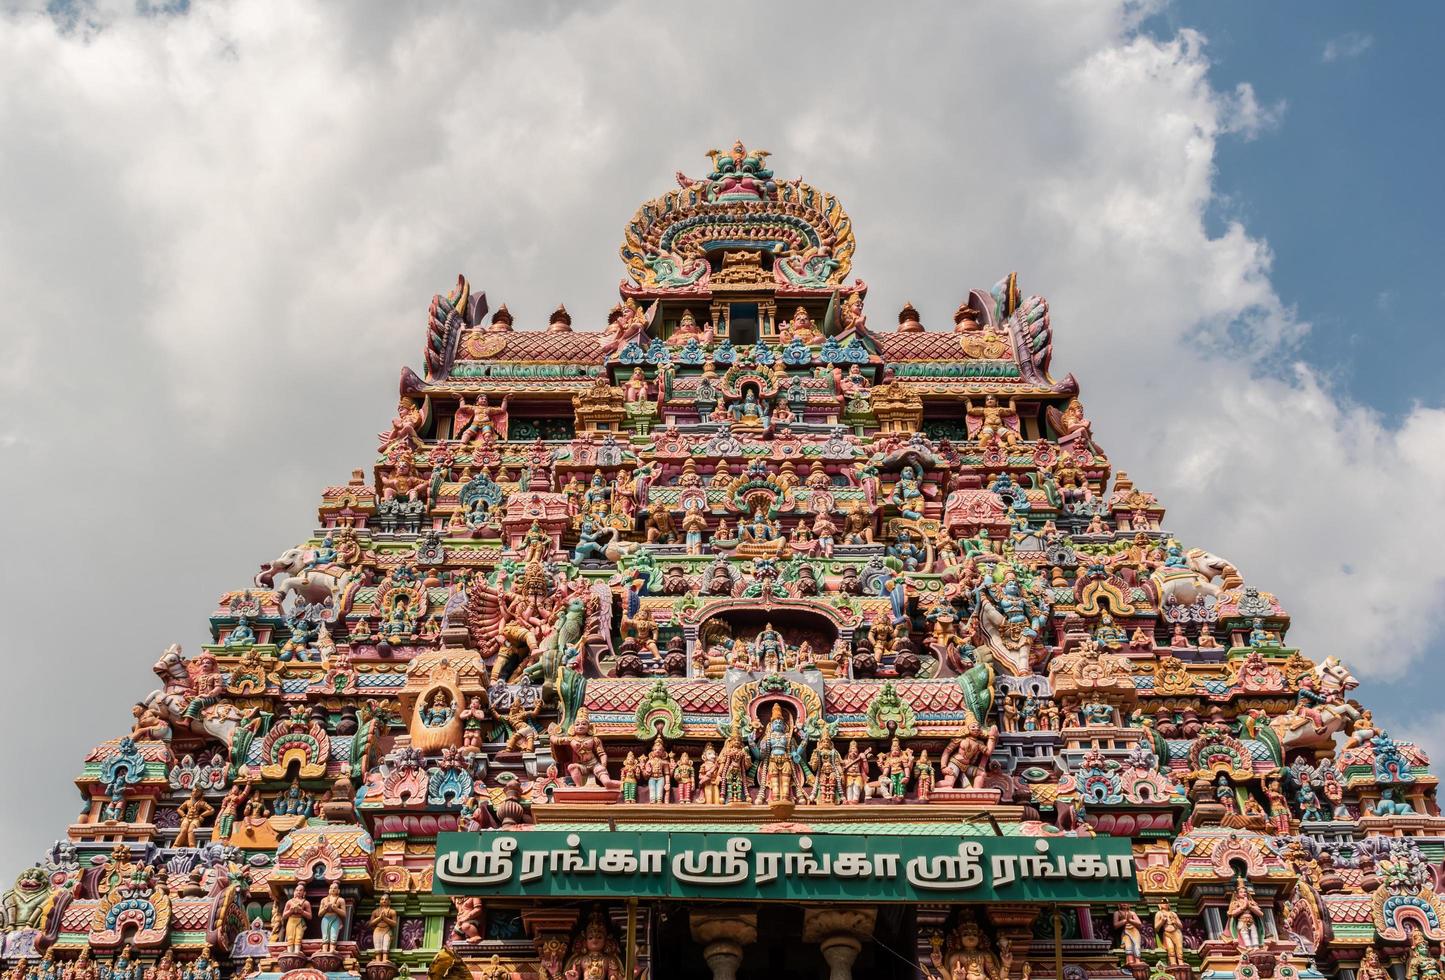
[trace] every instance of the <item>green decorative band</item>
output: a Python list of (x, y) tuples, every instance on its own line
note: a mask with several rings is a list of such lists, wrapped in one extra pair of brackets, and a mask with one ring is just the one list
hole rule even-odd
[(587, 366), (564, 362), (554, 363), (532, 363), (520, 364), (486, 361), (458, 361), (452, 366), (451, 377), (456, 378), (495, 378), (518, 379), (595, 377), (601, 372), (597, 366)]
[(598, 831), (531, 831), (523, 833), (439, 833), (436, 843), (435, 888), (441, 894), (574, 898), (635, 896), (676, 899), (761, 900), (852, 902), (1135, 902), (1139, 895), (1130, 841), (1122, 838), (1016, 837), (943, 838), (876, 834), (738, 834), (703, 832)]
[(953, 362), (904, 362), (891, 365), (898, 377), (961, 378), (1016, 378), (1021, 376), (1018, 365), (1012, 361), (993, 361), (977, 360)]

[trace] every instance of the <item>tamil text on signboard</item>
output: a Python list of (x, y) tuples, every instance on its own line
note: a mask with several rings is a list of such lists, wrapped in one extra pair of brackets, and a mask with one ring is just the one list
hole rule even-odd
[(712, 832), (538, 831), (515, 833), (442, 833), (438, 838), (434, 886), (439, 893), (539, 897), (588, 897), (629, 896), (665, 898), (899, 902), (1069, 901), (1074, 902), (1134, 901), (1139, 897), (1131, 846), (1128, 839), (1051, 837), (959, 837), (821, 834), (735, 834)]

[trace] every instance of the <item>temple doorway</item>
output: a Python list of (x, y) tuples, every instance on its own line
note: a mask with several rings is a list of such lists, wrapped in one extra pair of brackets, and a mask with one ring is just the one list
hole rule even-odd
[[(757, 940), (743, 947), (743, 958), (736, 972), (736, 980), (827, 980), (832, 975), (817, 943), (803, 943), (803, 909), (797, 905), (770, 904), (757, 906)], [(912, 964), (912, 935), (917, 923), (911, 906), (882, 906), (879, 910), (874, 936), (862, 942), (862, 947), (852, 967), (852, 977), (874, 980), (916, 980), (919, 970)], [(653, 966), (654, 975), (685, 980), (710, 980), (714, 976), (705, 959), (705, 947), (693, 939), (688, 905), (667, 906), (660, 914), (654, 948), (661, 956)]]
[(752, 346), (759, 340), (759, 309), (757, 303), (731, 303), (729, 309), (729, 338), (735, 347)]

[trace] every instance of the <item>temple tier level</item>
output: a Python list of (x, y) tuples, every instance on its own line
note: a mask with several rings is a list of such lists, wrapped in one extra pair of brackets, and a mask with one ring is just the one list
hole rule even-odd
[(868, 320), (850, 220), (836, 197), (802, 182), (775, 179), (763, 150), (712, 152), (709, 173), (641, 206), (625, 229), (622, 298), (599, 330), (578, 330), (563, 306), (528, 331), (463, 279), (429, 305), (422, 372), (402, 371), (400, 403), (372, 470), (323, 492), (316, 532), (219, 600), (202, 650), (165, 650), (129, 732), (92, 750), (76, 782), (85, 805), (66, 835), (4, 894), (4, 958), (12, 980), (215, 980), (233, 977), (390, 980), (407, 971), (443, 978), (931, 977), (950, 980), (1439, 977), (1445, 908), (1438, 894), (1445, 831), (1424, 753), (1389, 736), (1350, 695), (1357, 681), (1334, 655), (1314, 660), (1288, 645), (1286, 610), (1227, 560), (1168, 534), (1159, 500), (1110, 468), (1068, 377), (1054, 379), (1049, 304), (1021, 293), (1015, 275), (963, 296), (948, 328), (926, 329), (910, 304), (886, 330)]

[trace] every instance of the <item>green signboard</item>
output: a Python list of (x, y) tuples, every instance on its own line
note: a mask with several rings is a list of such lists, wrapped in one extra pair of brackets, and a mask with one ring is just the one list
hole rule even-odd
[(434, 889), (443, 894), (571, 898), (612, 897), (859, 902), (1119, 902), (1139, 899), (1130, 840), (1121, 838), (915, 836), (911, 835), (765, 834), (703, 832), (553, 831), (438, 834)]

